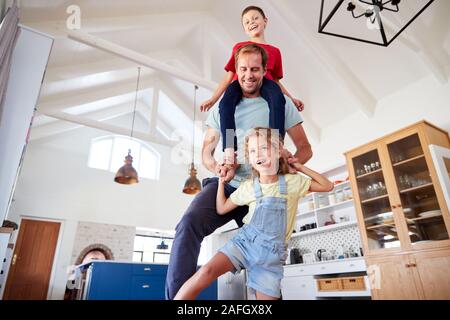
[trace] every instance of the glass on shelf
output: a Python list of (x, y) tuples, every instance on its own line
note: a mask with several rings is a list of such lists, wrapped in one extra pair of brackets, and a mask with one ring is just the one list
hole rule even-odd
[(345, 187), (343, 191), (344, 191), (344, 199), (347, 200), (351, 200), (353, 198), (352, 191), (350, 187)]
[(423, 152), (418, 134), (414, 134), (390, 144), (388, 146), (391, 162), (394, 164), (399, 163), (418, 156), (423, 154)]
[(336, 192), (336, 202), (339, 203), (344, 201), (345, 200), (344, 198), (344, 194), (342, 189), (338, 190)]

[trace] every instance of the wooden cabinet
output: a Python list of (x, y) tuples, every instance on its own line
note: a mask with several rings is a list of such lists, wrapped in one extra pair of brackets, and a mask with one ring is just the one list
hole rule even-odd
[(374, 298), (383, 299), (428, 299), (449, 298), (449, 275), (439, 271), (450, 259), (450, 240), (450, 216), (443, 189), (440, 184), (429, 148), (430, 144), (448, 148), (450, 144), (448, 133), (424, 121), (415, 124), (345, 153), (356, 206), (358, 222), (364, 251), (369, 267), (379, 268), (382, 287), (374, 291)]

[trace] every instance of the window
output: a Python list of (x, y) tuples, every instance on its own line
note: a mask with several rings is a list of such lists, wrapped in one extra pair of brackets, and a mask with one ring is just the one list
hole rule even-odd
[(138, 172), (140, 178), (145, 178), (159, 180), (160, 162), (160, 154), (153, 148), (147, 144), (137, 139), (124, 136), (106, 136), (98, 138), (92, 140), (89, 156), (88, 165), (91, 168), (106, 170), (110, 171), (114, 173), (124, 164), (124, 159), (130, 148), (133, 158), (133, 166)]
[[(133, 256), (133, 262), (142, 262), (165, 263), (163, 264), (169, 263), (170, 251), (172, 247), (173, 240), (172, 238), (162, 237), (143, 235), (136, 235), (135, 238)], [(167, 246), (161, 246), (162, 241)]]

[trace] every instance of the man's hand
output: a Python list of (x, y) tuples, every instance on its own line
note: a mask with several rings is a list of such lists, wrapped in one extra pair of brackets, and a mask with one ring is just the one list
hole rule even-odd
[(218, 176), (220, 181), (226, 183), (230, 182), (234, 177), (235, 175), (235, 167), (231, 165), (221, 164), (217, 164), (216, 167), (215, 171), (217, 176)]

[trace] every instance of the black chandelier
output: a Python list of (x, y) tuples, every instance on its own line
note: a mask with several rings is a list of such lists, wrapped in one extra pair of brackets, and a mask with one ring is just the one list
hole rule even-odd
[[(341, 34), (325, 30), (325, 29), (341, 7), (345, 0), (338, 0), (336, 4), (324, 21), (323, 21), (325, 0), (322, 0), (321, 6), (319, 28), (319, 33), (325, 34), (338, 37), (387, 47), (423, 12), (435, 1), (433, 0), (429, 0), (423, 8), (422, 8), (389, 40), (383, 22), (383, 18), (381, 14), (382, 11), (387, 11), (396, 13), (400, 11), (401, 4), (401, 0), (357, 0), (349, 1), (347, 5), (347, 11), (351, 13), (351, 15), (354, 19), (358, 19), (362, 17), (366, 18), (372, 24), (376, 26), (370, 29), (376, 29), (380, 31), (382, 42), (360, 38), (354, 36)], [(358, 2), (361, 4), (371, 6), (359, 13), (355, 4)]]

